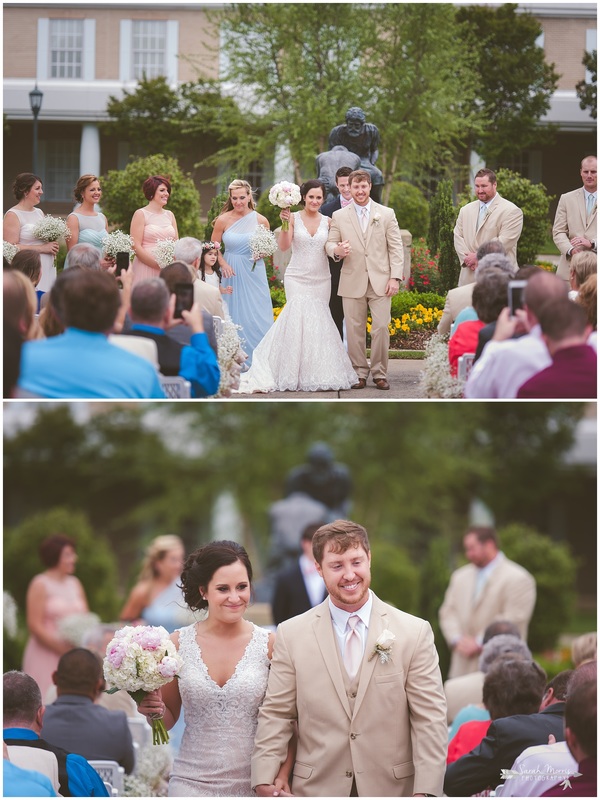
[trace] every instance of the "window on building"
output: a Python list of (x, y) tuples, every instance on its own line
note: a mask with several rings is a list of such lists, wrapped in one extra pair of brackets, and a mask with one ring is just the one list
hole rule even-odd
[(80, 141), (76, 140), (47, 140), (44, 147), (44, 197), (45, 201), (62, 202), (73, 201), (73, 189), (79, 177)]
[(82, 79), (84, 25), (84, 19), (51, 19), (49, 23), (50, 41), (50, 78), (63, 78)]
[(167, 21), (134, 20), (132, 26), (132, 58), (133, 78), (139, 80), (143, 78), (155, 78), (167, 74), (166, 66), (167, 48)]

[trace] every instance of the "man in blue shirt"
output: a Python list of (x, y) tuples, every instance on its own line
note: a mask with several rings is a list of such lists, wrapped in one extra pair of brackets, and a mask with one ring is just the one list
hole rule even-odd
[(55, 791), (49, 778), (37, 771), (24, 769), (12, 763), (5, 754), (3, 765), (3, 797), (19, 797), (58, 796)]
[(79, 399), (84, 398), (120, 399), (125, 398), (156, 399), (165, 397), (155, 368), (147, 361), (109, 343), (107, 336), (111, 332), (120, 304), (119, 292), (114, 277), (106, 273), (72, 267), (60, 274), (52, 289), (53, 305), (66, 327), (64, 334), (43, 340), (25, 342), (22, 353), (20, 378), (18, 385), (23, 393), (45, 398)]
[[(61, 796), (74, 796), (87, 797), (108, 796), (108, 792), (100, 776), (82, 756), (68, 753), (61, 748), (52, 746), (40, 737), (45, 709), (42, 703), (40, 690), (34, 679), (25, 673), (14, 670), (3, 674), (3, 736), (6, 746), (28, 747), (52, 752), (56, 757), (58, 765), (59, 787)], [(32, 751), (32, 766), (34, 760)]]
[(201, 310), (195, 302), (190, 311), (185, 310), (181, 312), (184, 323), (190, 327), (192, 334), (189, 346), (177, 342), (166, 335), (165, 329), (173, 323), (176, 296), (170, 294), (165, 282), (158, 277), (139, 281), (132, 289), (130, 313), (132, 323), (130, 334), (151, 339), (157, 343), (159, 367), (162, 374), (169, 376), (180, 376), (191, 382), (193, 397), (204, 397), (216, 394), (220, 379), (220, 372), (216, 356), (210, 345), (204, 329)]

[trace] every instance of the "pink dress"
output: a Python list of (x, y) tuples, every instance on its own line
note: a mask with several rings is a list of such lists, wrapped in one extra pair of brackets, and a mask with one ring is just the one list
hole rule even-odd
[[(152, 253), (156, 244), (160, 241), (171, 238), (177, 240), (177, 233), (174, 224), (174, 216), (171, 211), (165, 210), (159, 213), (154, 213), (145, 208), (141, 210), (143, 211), (145, 222), (142, 241), (142, 247)], [(150, 267), (141, 261), (136, 256), (133, 261), (133, 283), (134, 285), (141, 280), (158, 277), (160, 272)]]
[[(58, 636), (59, 632), (58, 625), (61, 620), (71, 615), (87, 612), (87, 606), (81, 595), (81, 585), (78, 579), (73, 576), (68, 576), (63, 580), (57, 580), (45, 574), (40, 574), (33, 579), (44, 583), (47, 597), (44, 612), (44, 625), (49, 633)], [(34, 635), (30, 635), (23, 655), (23, 671), (32, 676), (39, 685), (43, 700), (52, 683), (52, 673), (56, 670), (60, 656), (40, 642)]]

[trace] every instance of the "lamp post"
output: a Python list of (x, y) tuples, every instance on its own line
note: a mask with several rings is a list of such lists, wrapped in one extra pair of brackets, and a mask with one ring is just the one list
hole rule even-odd
[(29, 93), (30, 105), (33, 116), (33, 157), (32, 170), (35, 175), (38, 171), (38, 130), (37, 126), (38, 116), (42, 106), (43, 95), (42, 91), (37, 88), (37, 81), (34, 89)]

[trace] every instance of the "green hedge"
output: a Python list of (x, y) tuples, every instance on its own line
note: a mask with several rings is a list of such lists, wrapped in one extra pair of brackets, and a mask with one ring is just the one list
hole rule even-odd
[(427, 235), (429, 226), (429, 204), (419, 189), (411, 184), (403, 181), (395, 182), (390, 193), (389, 206), (394, 209), (400, 228), (410, 231), (414, 241)]
[(438, 308), (443, 309), (445, 304), (445, 300), (443, 296), (430, 292), (425, 293), (417, 292), (409, 292), (401, 291), (392, 298), (391, 311), (392, 317), (398, 317), (405, 313), (409, 312), (411, 308), (415, 307), (420, 304), (427, 308)]

